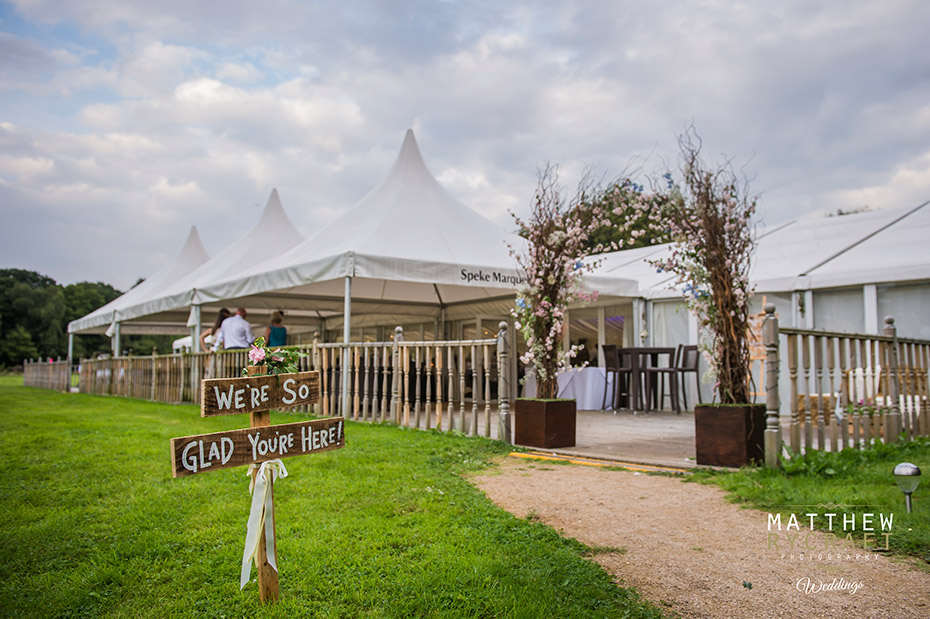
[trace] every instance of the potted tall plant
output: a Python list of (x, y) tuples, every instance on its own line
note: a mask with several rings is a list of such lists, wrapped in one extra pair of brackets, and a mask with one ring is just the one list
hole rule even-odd
[[(752, 219), (756, 211), (758, 196), (750, 195), (747, 182), (741, 182), (728, 160), (718, 166), (710, 166), (701, 157), (701, 141), (692, 127), (679, 138), (682, 182), (676, 182), (670, 171), (664, 174), (657, 192), (666, 194), (667, 199), (656, 201), (662, 207), (644, 219), (654, 232), (661, 230), (674, 245), (665, 259), (652, 262), (657, 268), (674, 274), (689, 307), (699, 317), (700, 345), (715, 381), (715, 402), (694, 407), (697, 464), (736, 467), (764, 459), (765, 405), (750, 403), (749, 301), (752, 291), (749, 281), (750, 261), (755, 244)], [(622, 204), (614, 213), (625, 212), (637, 218), (637, 204)]]
[(518, 398), (514, 410), (514, 443), (547, 448), (574, 446), (575, 440), (576, 402), (558, 398), (557, 374), (569, 367), (571, 359), (577, 355), (579, 346), (563, 349), (563, 332), (566, 309), (570, 302), (595, 300), (598, 292), (586, 293), (581, 287), (582, 274), (594, 268), (594, 263), (583, 260), (594, 252), (587, 242), (592, 231), (606, 223), (603, 207), (593, 206), (585, 190), (586, 180), (582, 181), (575, 197), (567, 204), (559, 185), (557, 168), (548, 165), (540, 173), (529, 220), (525, 221), (514, 215), (516, 223), (527, 242), (523, 251), (511, 250), (526, 279), (518, 290), (514, 311), (515, 326), (525, 339), (527, 350), (520, 359), (536, 377), (536, 399)]

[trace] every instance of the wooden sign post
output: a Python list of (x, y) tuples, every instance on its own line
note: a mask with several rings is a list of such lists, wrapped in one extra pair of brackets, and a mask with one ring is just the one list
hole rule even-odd
[[(281, 407), (317, 403), (320, 398), (320, 372), (312, 372), (206, 380), (202, 381), (201, 417), (249, 413), (250, 428), (170, 439), (173, 478), (237, 466), (258, 464), (277, 459), (326, 451), (344, 447), (344, 418), (339, 417), (270, 426), (270, 410)], [(275, 601), (278, 597), (278, 572), (268, 560), (266, 543), (275, 548), (274, 539), (266, 540), (265, 528), (261, 528), (257, 556), (259, 596), (262, 601)], [(264, 515), (274, 523), (273, 486), (268, 478), (271, 512)], [(258, 471), (257, 466), (253, 471), (253, 484)]]

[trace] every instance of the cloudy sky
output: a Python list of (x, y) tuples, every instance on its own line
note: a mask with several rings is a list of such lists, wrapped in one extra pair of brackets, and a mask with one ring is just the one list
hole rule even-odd
[(277, 187), (287, 212), (302, 234), (312, 234), (373, 188), (392, 164), (407, 128), (413, 128), (430, 169), (455, 197), (502, 225), (510, 227), (509, 210), (526, 214), (539, 164), (560, 162), (568, 179), (585, 165), (611, 176), (645, 158), (647, 169), (676, 161), (675, 137), (692, 121), (704, 140), (706, 156), (732, 156), (752, 179), (766, 224), (840, 208), (914, 206), (930, 198), (930, 7), (926, 0), (741, 2), (469, 1), (416, 0), (316, 2), (293, 0), (16, 0), (0, 4), (0, 266), (34, 269), (65, 283), (102, 280), (123, 289), (156, 270), (178, 251), (191, 225), (197, 225), (208, 253), (215, 254), (253, 225), (273, 186)]

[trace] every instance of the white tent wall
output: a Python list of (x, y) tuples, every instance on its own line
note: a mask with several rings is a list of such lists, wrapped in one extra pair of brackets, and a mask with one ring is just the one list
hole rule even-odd
[[(692, 313), (688, 309), (683, 299), (676, 301), (657, 301), (650, 303), (652, 331), (649, 335), (650, 345), (656, 347), (676, 348), (682, 344), (696, 345), (698, 336)], [(686, 399), (690, 407), (699, 402), (694, 379), (689, 377), (684, 381)], [(702, 383), (700, 401), (705, 402), (713, 398), (712, 385)], [(699, 378), (703, 377), (708, 368), (702, 354), (699, 359)]]
[(651, 345), (658, 347), (673, 347), (683, 343), (687, 343), (691, 340), (689, 330), (689, 311), (682, 301), (658, 301), (652, 303), (652, 320)]
[(605, 361), (603, 346), (608, 345), (624, 346), (625, 330), (630, 323), (629, 318), (632, 313), (632, 303), (618, 303), (614, 300), (607, 305), (603, 300), (599, 305), (570, 308), (567, 313), (564, 346), (566, 350), (572, 345), (583, 346), (575, 360), (574, 366), (586, 362), (593, 366), (604, 367)]
[(862, 286), (857, 288), (836, 290), (813, 290), (813, 306), (811, 310), (813, 314), (813, 325), (815, 329), (839, 332), (862, 333), (866, 328)]
[(895, 317), (895, 325), (899, 337), (930, 340), (930, 282), (923, 283), (878, 286), (877, 294), (877, 317), (880, 324), (880, 328), (884, 328), (884, 316), (891, 316)]
[(791, 327), (796, 325), (793, 319), (793, 309), (792, 294), (784, 292), (762, 292), (756, 291), (750, 299), (749, 312), (751, 316), (756, 315), (760, 316), (764, 315), (764, 305), (770, 303), (775, 305), (776, 311), (780, 326)]
[[(781, 327), (815, 328), (843, 332), (881, 333), (886, 315), (894, 316), (901, 337), (930, 338), (930, 253), (925, 249), (930, 233), (930, 208), (925, 203), (917, 207), (895, 208), (836, 217), (810, 216), (760, 230), (751, 278), (756, 290), (750, 304), (750, 314), (763, 314), (763, 303), (774, 303)], [(636, 307), (645, 307), (640, 324), (646, 338), (635, 337), (631, 345), (674, 346), (680, 343), (697, 343), (695, 319), (686, 312), (674, 309), (681, 303), (681, 296), (669, 274), (659, 272), (648, 263), (668, 253), (669, 245), (616, 252), (605, 255), (597, 273), (633, 278), (639, 282), (641, 301), (634, 300), (632, 322), (636, 320)], [(787, 365), (782, 356), (782, 375), (786, 377)], [(705, 400), (712, 396), (709, 384), (704, 393)]]

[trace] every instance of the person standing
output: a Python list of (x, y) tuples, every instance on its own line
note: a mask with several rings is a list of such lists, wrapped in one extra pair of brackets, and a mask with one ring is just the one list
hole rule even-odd
[(227, 308), (220, 308), (217, 318), (212, 327), (209, 327), (200, 334), (201, 350), (205, 352), (213, 352), (215, 349), (214, 345), (218, 333), (222, 324), (231, 314)]
[(283, 312), (276, 310), (271, 314), (271, 324), (265, 329), (265, 337), (266, 345), (270, 347), (276, 347), (285, 346), (287, 341), (287, 329), (283, 325)]
[(247, 313), (246, 309), (239, 307), (235, 315), (231, 316), (223, 321), (217, 336), (217, 349), (221, 342), (225, 350), (235, 350), (248, 349), (254, 340), (250, 326), (246, 319)]

